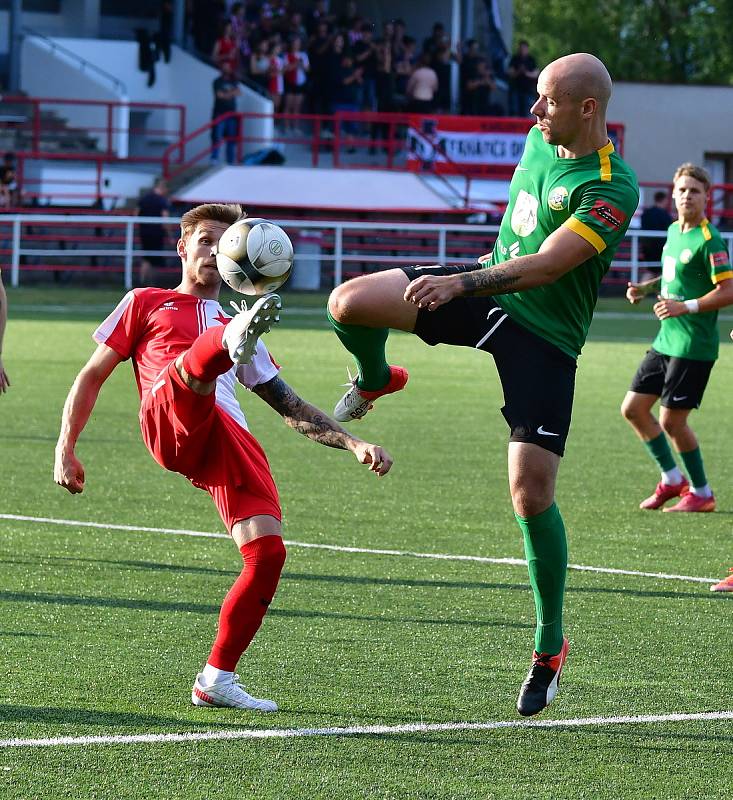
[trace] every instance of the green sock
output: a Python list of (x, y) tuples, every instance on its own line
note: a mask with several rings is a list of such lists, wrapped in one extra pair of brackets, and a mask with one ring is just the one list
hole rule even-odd
[(664, 433), (660, 433), (657, 437), (649, 441), (644, 442), (645, 447), (662, 472), (667, 472), (673, 470), (676, 466), (675, 460), (668, 442)]
[(681, 452), (680, 456), (689, 477), (691, 485), (695, 488), (703, 487), (707, 485), (707, 481), (700, 449), (698, 446), (693, 450), (686, 452)]
[(537, 625), (535, 637), (535, 651), (555, 655), (561, 651), (563, 640), (562, 615), (565, 581), (567, 566), (567, 543), (564, 524), (557, 505), (553, 503), (550, 507), (540, 514), (527, 518), (514, 514), (523, 534), (530, 581), (533, 590), (537, 617)]
[(370, 328), (365, 326), (344, 324), (336, 321), (327, 310), (328, 318), (335, 331), (337, 336), (348, 351), (354, 356), (359, 372), (357, 383), (358, 387), (367, 391), (373, 391), (381, 389), (389, 382), (391, 376), (389, 366), (386, 360), (385, 347), (389, 332), (389, 328)]

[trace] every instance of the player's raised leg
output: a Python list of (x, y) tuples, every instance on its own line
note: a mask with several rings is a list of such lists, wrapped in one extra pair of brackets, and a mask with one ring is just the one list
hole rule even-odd
[(334, 410), (335, 420), (346, 421), (363, 417), (377, 398), (403, 389), (408, 379), (407, 369), (387, 364), (385, 348), (390, 328), (410, 332), (414, 330), (418, 310), (417, 306), (404, 300), (404, 292), (410, 280), (402, 270), (394, 269), (353, 279), (335, 288), (328, 301), (328, 316), (339, 339), (356, 360), (358, 374)]
[(516, 519), (523, 534), (530, 581), (534, 595), (537, 623), (535, 635), (535, 648), (530, 669), (519, 693), (516, 709), (524, 716), (534, 715), (543, 710), (556, 696), (563, 667), (569, 650), (568, 641), (564, 636), (562, 618), (567, 560), (567, 542), (564, 524), (554, 499), (555, 483), (560, 456), (534, 444), (522, 442), (511, 442), (509, 448), (509, 474), (511, 495)]
[(279, 313), (282, 306), (280, 298), (273, 293), (260, 298), (247, 310), (246, 303), (233, 319), (224, 326), (215, 326), (206, 330), (196, 338), (189, 349), (176, 359), (176, 368), (183, 381), (198, 394), (207, 395), (215, 391), (217, 378), (231, 369), (233, 363), (248, 364), (256, 353), (256, 345), (260, 336), (268, 332), (280, 319)]
[(244, 567), (227, 594), (221, 606), (217, 634), (205, 667), (197, 676), (192, 691), (193, 705), (213, 707), (233, 707), (267, 712), (278, 711), (275, 701), (253, 697), (243, 688), (235, 671), (237, 664), (258, 630), (276, 591), (286, 554), (281, 535), (280, 520), (270, 515), (256, 515), (233, 524), (232, 536), (242, 556)]
[(259, 298), (248, 310), (245, 301), (236, 315), (226, 326), (222, 341), (234, 363), (243, 364), (249, 363), (256, 353), (256, 342), (259, 337), (270, 331), (271, 327), (280, 321), (279, 313), (282, 307), (282, 303), (280, 297), (274, 293)]

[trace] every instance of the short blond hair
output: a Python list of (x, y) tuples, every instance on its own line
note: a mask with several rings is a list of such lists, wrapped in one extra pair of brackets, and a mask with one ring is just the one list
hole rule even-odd
[(686, 176), (691, 177), (700, 182), (704, 185), (706, 194), (710, 190), (712, 183), (709, 173), (703, 168), (694, 164), (688, 162), (679, 166), (673, 176), (673, 186), (679, 178)]
[(186, 240), (195, 230), (199, 223), (206, 221), (216, 221), (231, 225), (246, 214), (240, 204), (207, 203), (195, 207), (186, 212), (181, 219), (181, 239)]

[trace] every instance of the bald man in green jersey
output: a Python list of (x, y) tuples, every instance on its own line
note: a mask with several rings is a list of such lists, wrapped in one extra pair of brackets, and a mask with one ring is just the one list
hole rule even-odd
[[(673, 179), (673, 195), (679, 218), (670, 226), (662, 252), (662, 276), (639, 284), (629, 283), (626, 296), (633, 304), (649, 293), (660, 296), (653, 310), (661, 322), (659, 332), (637, 371), (620, 409), (660, 469), (661, 478), (652, 495), (639, 504), (643, 510), (657, 510), (671, 499), (679, 498), (677, 503), (662, 510), (673, 512), (711, 512), (715, 510), (715, 499), (708, 482), (698, 441), (688, 422), (691, 409), (699, 408), (713, 366), (718, 357), (719, 339), (717, 324), (718, 310), (733, 303), (733, 271), (725, 244), (717, 230), (705, 217), (711, 182), (708, 172), (688, 162), (678, 167)], [(671, 440), (689, 478), (681, 473), (666, 437)], [(652, 408), (660, 400), (659, 421), (652, 415)]]
[(404, 388), (408, 372), (386, 362), (385, 345), (390, 328), (413, 332), (430, 345), (444, 343), (480, 349), (493, 355), (504, 392), (502, 413), (510, 428), (509, 477), (513, 508), (523, 535), (538, 620), (532, 664), (516, 704), (521, 715), (535, 715), (553, 700), (569, 646), (561, 625), (568, 550), (564, 525), (554, 499), (556, 478), (570, 424), (577, 357), (587, 336), (600, 282), (639, 202), (637, 178), (615, 151), (607, 135), (606, 111), (613, 84), (604, 65), (592, 55), (580, 53), (562, 57), (545, 67), (538, 79), (538, 98), (531, 110), (537, 118), (511, 182), (509, 203), (492, 253), (468, 267), (407, 267), (359, 277), (336, 288), (329, 299), (329, 315), (339, 339), (355, 357), (360, 373), (334, 410), (337, 420), (362, 418), (379, 397)]

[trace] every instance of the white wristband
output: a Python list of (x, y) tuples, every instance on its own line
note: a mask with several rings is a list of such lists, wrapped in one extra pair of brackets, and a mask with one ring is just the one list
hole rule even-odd
[(688, 313), (694, 314), (699, 312), (699, 303), (698, 299), (692, 299), (684, 301), (684, 305), (687, 307)]

